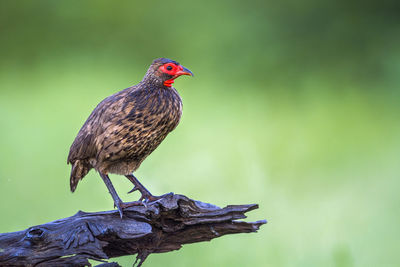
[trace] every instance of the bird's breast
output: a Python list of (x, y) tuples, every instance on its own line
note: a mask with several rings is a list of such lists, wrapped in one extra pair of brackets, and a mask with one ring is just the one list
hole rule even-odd
[(118, 158), (118, 156), (126, 155), (126, 157), (140, 161), (153, 151), (178, 124), (180, 120), (182, 112), (182, 105), (179, 95), (162, 95), (155, 95), (144, 100), (144, 103), (137, 103), (127, 114), (123, 119), (119, 120), (119, 123), (114, 132), (117, 135), (113, 138), (113, 145), (118, 150), (122, 150), (124, 153), (116, 154), (111, 158)]
[(174, 129), (177, 125), (181, 117), (182, 111), (182, 106), (180, 97), (177, 95), (163, 94), (159, 93), (148, 98), (146, 104), (138, 107), (133, 113), (133, 115), (131, 111), (127, 117), (128, 121), (132, 121), (133, 118), (135, 122), (134, 124), (141, 128), (145, 131), (154, 132), (168, 132)]

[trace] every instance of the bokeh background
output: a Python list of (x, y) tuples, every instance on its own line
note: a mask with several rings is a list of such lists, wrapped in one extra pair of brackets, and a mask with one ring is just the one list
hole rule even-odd
[[(69, 147), (79, 129), (97, 103), (108, 95), (137, 83), (155, 57), (167, 57), (177, 60), (196, 74), (195, 78), (183, 77), (174, 83), (184, 100), (184, 113), (180, 125), (142, 165), (136, 174), (155, 195), (172, 191), (218, 205), (259, 203), (261, 208), (250, 213), (248, 220), (268, 219), (268, 223), (258, 233), (227, 236), (205, 243), (187, 245), (177, 252), (150, 255), (144, 266), (399, 266), (400, 180), (400, 6), (398, 1), (238, 1), (75, 1), (0, 1), (0, 8), (0, 232), (14, 231), (72, 215), (79, 210), (98, 211), (111, 209), (113, 204), (105, 186), (93, 170), (79, 185), (74, 195), (69, 192), (69, 166), (65, 165)], [(131, 186), (125, 178), (115, 175), (110, 177), (124, 201), (136, 200), (140, 195), (125, 195)], [(135, 257), (117, 258), (122, 266), (130, 266)]]

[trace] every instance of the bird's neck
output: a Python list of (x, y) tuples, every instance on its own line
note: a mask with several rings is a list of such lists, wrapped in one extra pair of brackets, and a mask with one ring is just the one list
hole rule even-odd
[(158, 76), (153, 74), (152, 70), (149, 69), (140, 83), (143, 84), (144, 87), (151, 89), (151, 88), (156, 89), (165, 89), (164, 82), (161, 77)]

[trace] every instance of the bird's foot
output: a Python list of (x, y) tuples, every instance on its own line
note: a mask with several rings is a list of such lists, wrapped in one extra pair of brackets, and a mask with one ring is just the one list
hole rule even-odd
[(146, 194), (142, 195), (138, 201), (126, 202), (119, 201), (116, 203), (114, 203), (114, 208), (115, 206), (118, 210), (122, 219), (123, 215), (123, 209), (134, 206), (142, 206), (147, 207), (147, 205), (150, 205), (156, 203), (165, 197), (170, 195), (174, 193), (168, 193), (160, 196), (155, 196), (151, 194)]
[(140, 190), (142, 189), (136, 186), (135, 187), (128, 192), (127, 192), (128, 194), (134, 192), (134, 191), (138, 191), (141, 193), (141, 197), (140, 197), (139, 201), (146, 203), (150, 203), (155, 202), (161, 199), (166, 196), (172, 194), (170, 193), (159, 196), (155, 196), (151, 194), (148, 190)]
[(171, 193), (164, 194), (160, 196), (156, 196), (152, 195), (144, 197), (142, 194), (142, 197), (138, 200), (141, 201), (142, 201), (147, 204), (152, 204), (156, 203), (167, 196), (173, 195), (172, 191)]
[(155, 196), (150, 193), (147, 189), (143, 187), (139, 187), (135, 185), (129, 192), (127, 192), (128, 194), (133, 192), (138, 191), (141, 193), (141, 197), (139, 199), (140, 202), (149, 203), (154, 202), (162, 198), (164, 196)]
[(145, 203), (151, 203), (155, 202), (163, 197), (161, 196), (155, 196), (151, 194), (142, 194), (142, 195), (139, 199), (139, 201), (141, 201)]
[(134, 185), (134, 186), (128, 193), (128, 194), (133, 192), (138, 191), (141, 193), (141, 196), (139, 200), (141, 202), (148, 204), (155, 203), (167, 195), (157, 196), (155, 196), (150, 193), (138, 180), (133, 174), (129, 174), (131, 175), (125, 175), (127, 179), (129, 179)]

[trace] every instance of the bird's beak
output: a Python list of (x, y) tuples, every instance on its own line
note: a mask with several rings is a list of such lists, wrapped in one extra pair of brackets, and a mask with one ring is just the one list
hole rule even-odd
[(176, 74), (177, 77), (183, 75), (187, 75), (194, 76), (194, 74), (188, 69), (182, 66), (181, 65), (177, 73)]

